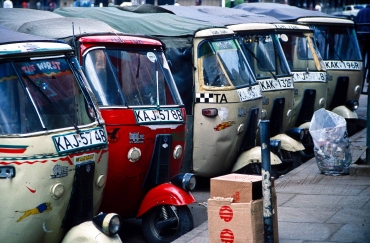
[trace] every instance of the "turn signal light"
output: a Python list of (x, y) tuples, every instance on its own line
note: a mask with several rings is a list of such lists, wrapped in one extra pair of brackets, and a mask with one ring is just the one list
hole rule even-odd
[(204, 108), (206, 109), (202, 109), (202, 115), (209, 117), (214, 117), (218, 115), (218, 109), (214, 108)]

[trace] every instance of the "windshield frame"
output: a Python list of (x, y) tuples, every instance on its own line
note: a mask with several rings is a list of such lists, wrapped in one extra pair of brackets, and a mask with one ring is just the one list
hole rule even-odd
[[(167, 62), (167, 60), (162, 49), (153, 47), (130, 47), (119, 45), (110, 45), (104, 46), (100, 45), (98, 46), (91, 47), (85, 50), (82, 56), (82, 64), (85, 70), (91, 70), (91, 68), (95, 69), (92, 63), (87, 64), (87, 57), (94, 51), (99, 50), (103, 50), (112, 76), (114, 76), (115, 84), (117, 88), (117, 92), (122, 97), (123, 103), (119, 104), (113, 104), (107, 101), (105, 105), (101, 104), (99, 105), (101, 109), (114, 108), (149, 108), (170, 107), (183, 107), (184, 105), (181, 98)], [(122, 83), (124, 80), (119, 81), (117, 76), (116, 69), (110, 60), (108, 52), (112, 51), (120, 52), (127, 55), (134, 53), (138, 53), (141, 57), (145, 57), (142, 53), (146, 53), (146, 56), (154, 65), (157, 73), (156, 77), (151, 81), (156, 80), (157, 91), (158, 89), (158, 73), (164, 78), (165, 85), (170, 91), (171, 100), (173, 100), (173, 104), (162, 104), (158, 103), (158, 94), (155, 95), (155, 103), (151, 104), (137, 104), (139, 105), (130, 104), (131, 101), (122, 89), (123, 89)], [(95, 90), (95, 82), (100, 83), (97, 78), (92, 84), (88, 75), (87, 79), (91, 87)], [(103, 90), (100, 96), (106, 97)], [(93, 71), (87, 72), (88, 74)], [(152, 53), (149, 56), (148, 53)], [(89, 64), (89, 67), (85, 66)]]
[[(219, 91), (234, 90), (247, 87), (250, 87), (258, 84), (250, 66), (236, 36), (224, 38), (208, 38), (203, 40), (198, 44), (197, 49), (198, 74), (200, 87), (206, 90), (215, 91)], [(237, 71), (236, 73), (241, 76), (239, 80), (243, 80), (244, 83), (240, 85), (234, 85), (233, 80), (236, 80), (233, 78), (229, 78), (231, 77), (231, 73), (229, 69), (225, 67), (226, 64), (218, 54), (226, 51), (219, 48), (221, 49), (216, 50), (212, 44), (211, 45), (208, 43), (220, 43), (220, 44), (232, 41), (231, 45), (233, 45), (231, 48), (225, 47), (227, 52), (229, 50), (236, 50), (238, 58), (237, 60), (238, 64), (242, 63), (241, 71), (245, 70), (245, 74), (240, 75)], [(219, 67), (218, 70), (222, 69), (221, 70), (224, 77), (223, 83), (229, 86), (217, 86), (207, 85), (204, 70), (205, 65), (203, 65), (204, 59), (215, 56)], [(207, 54), (202, 54), (202, 49), (207, 43), (211, 52), (207, 52)], [(215, 67), (207, 69), (210, 70), (214, 70)], [(245, 81), (246, 77), (249, 80)], [(220, 75), (216, 75), (216, 79), (217, 77)]]

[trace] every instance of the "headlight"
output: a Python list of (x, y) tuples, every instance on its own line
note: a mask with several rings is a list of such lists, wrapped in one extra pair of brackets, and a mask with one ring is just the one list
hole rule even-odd
[(271, 152), (273, 152), (275, 154), (279, 154), (281, 149), (281, 140), (273, 139), (274, 140), (270, 140), (270, 148)]
[(346, 100), (345, 106), (352, 111), (354, 111), (358, 109), (359, 105), (358, 101), (356, 100), (348, 100), (347, 102)]
[(175, 176), (170, 180), (172, 184), (173, 184), (178, 187), (184, 189), (182, 190), (189, 191), (194, 190), (194, 189), (196, 185), (196, 179), (194, 174), (188, 173), (183, 173)]
[(100, 231), (109, 236), (112, 236), (118, 233), (121, 227), (121, 221), (119, 215), (118, 215), (114, 213), (104, 214), (105, 213), (100, 213), (100, 214), (94, 217), (92, 221), (93, 221), (94, 224)]
[(294, 128), (288, 129), (285, 133), (285, 134), (297, 141), (302, 141), (304, 137), (304, 130), (301, 128), (296, 127), (298, 128)]

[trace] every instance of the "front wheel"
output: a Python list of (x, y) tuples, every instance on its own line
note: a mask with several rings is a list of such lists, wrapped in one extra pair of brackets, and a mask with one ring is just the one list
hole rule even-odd
[(193, 229), (194, 227), (193, 217), (188, 206), (178, 206), (163, 205), (155, 207), (145, 214), (142, 220), (143, 232), (145, 238), (148, 243), (164, 243), (171, 242)]

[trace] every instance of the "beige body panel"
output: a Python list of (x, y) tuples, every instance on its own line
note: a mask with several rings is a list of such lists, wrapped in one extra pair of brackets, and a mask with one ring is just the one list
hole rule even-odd
[[(193, 151), (193, 170), (195, 174), (200, 174), (203, 176), (209, 177), (229, 172), (236, 159), (245, 132), (245, 125), (248, 120), (250, 108), (259, 108), (259, 112), (261, 112), (261, 98), (255, 100), (246, 102), (217, 104), (197, 103), (194, 108), (194, 116), (198, 118), (194, 118)], [(201, 112), (203, 108), (217, 108), (220, 114), (216, 117), (204, 117)]]
[(275, 136), (270, 138), (272, 141), (273, 139), (280, 140), (281, 142), (281, 149), (292, 152), (302, 151), (305, 149), (301, 142), (297, 141), (294, 139), (285, 134), (279, 134)]
[(51, 134), (40, 136), (17, 138), (2, 138), (3, 143), (14, 145), (29, 145), (21, 157), (4, 153), (0, 153), (0, 166), (13, 166), (16, 172), (15, 177), (8, 179), (0, 180), (0, 190), (5, 196), (0, 197), (0, 202), (2, 206), (1, 215), (2, 220), (0, 234), (0, 242), (15, 243), (27, 243), (60, 242), (66, 232), (60, 229), (71, 197), (71, 191), (74, 180), (76, 163), (75, 159), (84, 155), (91, 156), (89, 161), (95, 160), (95, 169), (93, 191), (93, 213), (97, 213), (102, 197), (105, 179), (107, 174), (108, 152), (107, 148), (101, 149), (87, 149), (64, 155), (58, 155), (53, 142), (52, 136), (75, 132), (70, 130), (56, 134)]
[[(238, 158), (232, 169), (232, 172), (235, 172), (252, 163), (262, 163), (261, 148), (260, 146), (257, 146), (247, 151), (242, 153)], [(277, 157), (274, 153), (270, 152), (270, 157), (271, 165), (274, 165), (282, 163), (278, 156)]]

